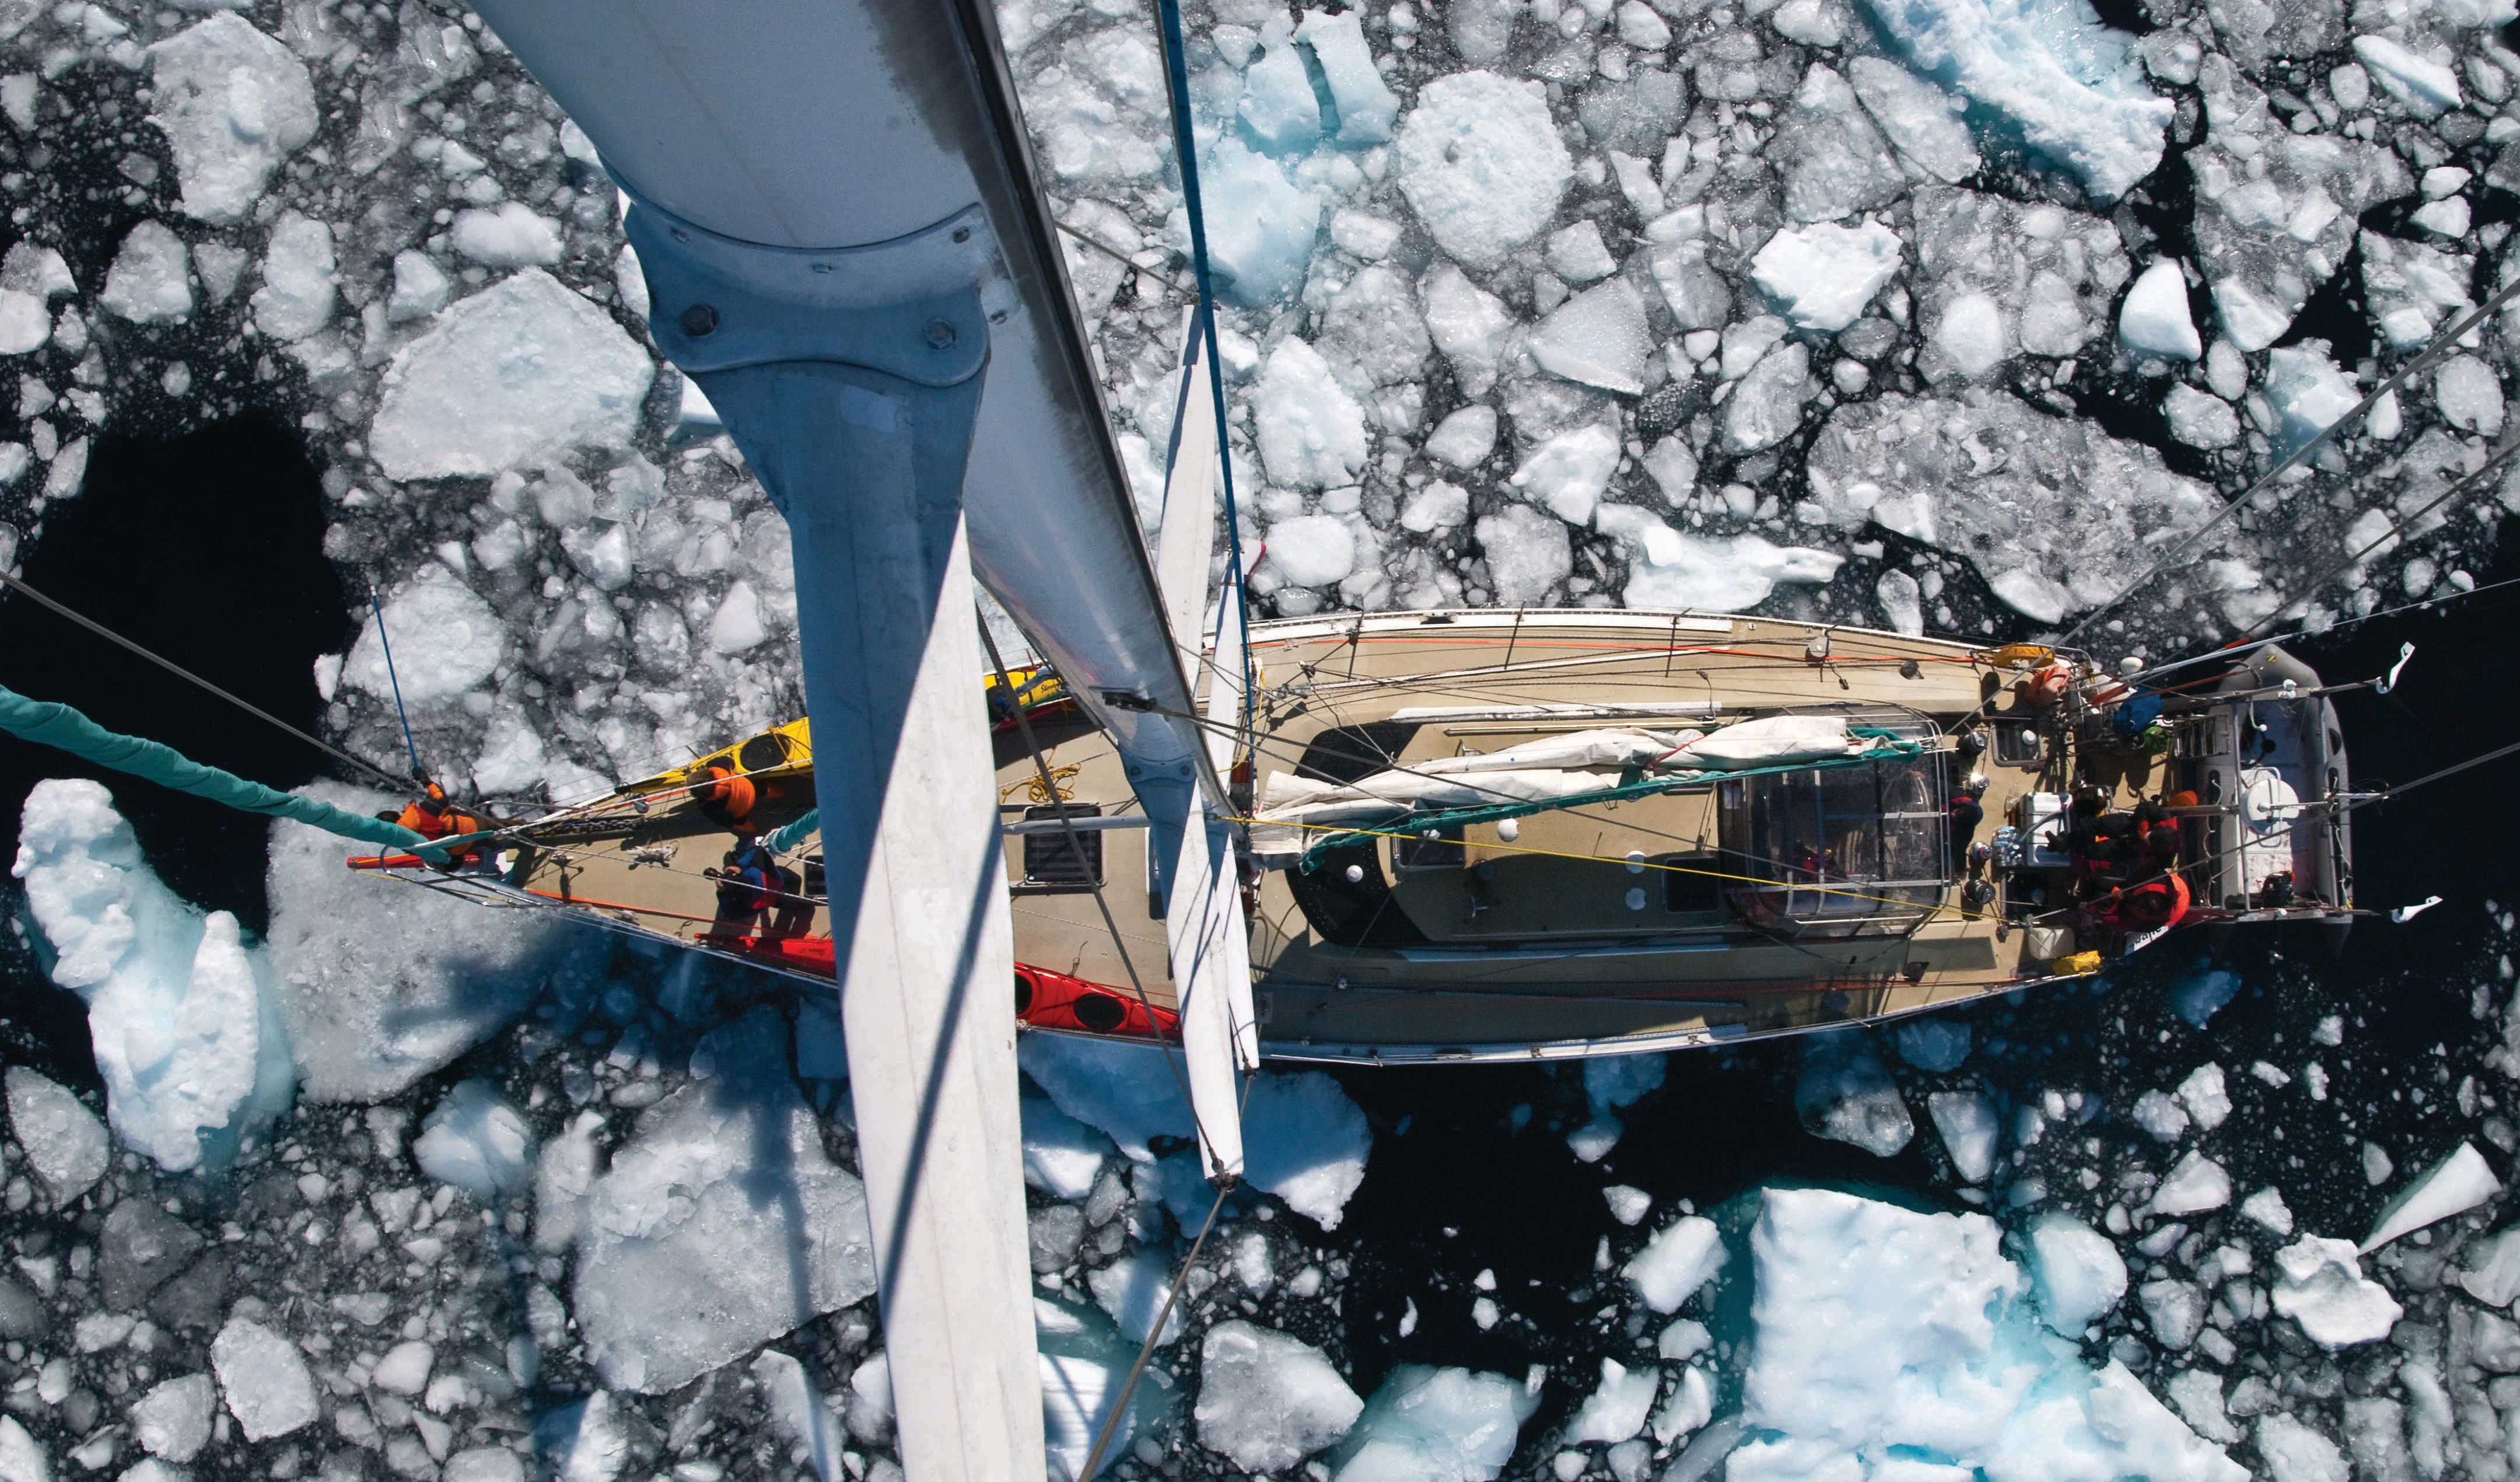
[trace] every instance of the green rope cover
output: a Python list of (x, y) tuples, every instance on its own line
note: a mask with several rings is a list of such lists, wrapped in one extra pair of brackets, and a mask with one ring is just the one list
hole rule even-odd
[(0, 686), (0, 729), (26, 741), (52, 746), (96, 764), (248, 813), (291, 819), (340, 836), (415, 853), (437, 864), (445, 862), (449, 848), (490, 835), (433, 841), (396, 824), (270, 787), (193, 761), (161, 743), (110, 731), (66, 704), (32, 699)]

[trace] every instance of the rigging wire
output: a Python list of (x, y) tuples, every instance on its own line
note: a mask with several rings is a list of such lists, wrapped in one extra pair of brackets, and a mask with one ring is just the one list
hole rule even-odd
[(1208, 1235), (1213, 1231), (1231, 1185), (1220, 1189), (1208, 1214), (1187, 1256), (1178, 1268), (1120, 1390), (1099, 1430), (1080, 1475), (1091, 1480), (1098, 1475), (1102, 1457), (1110, 1445), (1121, 1415), (1125, 1413), (1170, 1319), (1187, 1277), (1195, 1266)]
[(413, 779), (424, 780), (426, 775), (412, 733), (399, 685), (398, 675), (393, 662), (381, 602), (374, 587), (371, 583), (368, 590), (377, 624), (377, 630), (392, 689), (398, 716), (410, 755)]
[(397, 778), (378, 766), (319, 739), (284, 721), (227, 690), (184, 668), (35, 590), (20, 579), (0, 570), (0, 583), (70, 621), (183, 679), (344, 764), (384, 782), (389, 787), (400, 793), (408, 788), (409, 779)]
[(2062, 649), (2133, 594), (2146, 589), (2152, 580), (2171, 568), (2184, 554), (2249, 504), (2253, 498), (2417, 374), (2445, 355), (2462, 337), (2520, 294), (2520, 276), (2434, 338), (2421, 352), (2381, 382), (2353, 407), (2285, 457), (2181, 540), (2116, 595), (2087, 614), (2053, 646)]

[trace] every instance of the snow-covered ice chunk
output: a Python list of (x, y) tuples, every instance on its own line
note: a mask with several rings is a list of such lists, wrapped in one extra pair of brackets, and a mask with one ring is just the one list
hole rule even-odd
[(1472, 530), (1481, 545), (1490, 573), (1495, 601), (1500, 605), (1524, 606), (1541, 603), (1572, 570), (1573, 555), (1567, 525), (1550, 515), (1523, 505), (1509, 505), (1496, 514), (1480, 517)]
[(443, 308), (451, 298), (453, 283), (443, 270), (425, 252), (409, 249), (397, 253), (393, 260), (393, 286), (386, 304), (387, 321), (394, 323), (426, 318)]
[(2468, 1247), (2461, 1267), (2451, 1274), (2451, 1280), (2488, 1307), (2508, 1307), (2520, 1294), (2520, 1227), (2512, 1227)]
[(1433, 480), (1411, 494), (1399, 513), (1402, 528), (1420, 534), (1433, 534), (1457, 529), (1466, 518), (1469, 505), (1467, 491), (1445, 480)]
[(431, 563), (382, 602), (382, 636), (374, 613), (369, 616), (343, 662), (340, 681), (381, 699), (400, 698), (413, 707), (426, 707), (458, 697), (489, 678), (506, 652), (507, 632), (491, 606), (441, 565)]
[(2448, 66), (2423, 58), (2398, 42), (2374, 33), (2355, 36), (2352, 49), (2378, 84), (2419, 117), (2432, 117), (2460, 105), (2461, 93), (2454, 71)]
[(509, 201), (492, 207), (468, 209), (458, 212), (448, 237), (462, 256), (494, 268), (555, 265), (561, 260), (565, 247), (557, 221), (540, 216), (520, 202)]
[(1153, 1161), (1148, 1141), (1160, 1137), (1190, 1139), (1194, 1131), (1188, 1108), (1158, 1048), (1056, 1035), (1024, 1035), (1017, 1040), (1018, 1060), (1023, 1072), (1046, 1092), (1059, 1110), (1108, 1135), (1127, 1158), (1142, 1163)]
[[(2195, 971), (2173, 987), (2171, 995), (2174, 1011), (2192, 1026), (2202, 1028), (2217, 1012), (2236, 996), (2240, 983), (2237, 973), (2226, 968), (2212, 968)], [(2215, 1067), (2218, 1088), (2221, 1074), (2219, 1067)]]
[(1329, 587), (1345, 579), (1356, 567), (1357, 544), (1355, 528), (1336, 516), (1315, 515), (1283, 519), (1268, 526), (1265, 559), (1267, 565), (1289, 584), (1298, 587)]
[(1712, 1221), (1698, 1215), (1685, 1215), (1660, 1231), (1623, 1267), (1622, 1273), (1652, 1311), (1667, 1314), (1676, 1311), (1720, 1272), (1729, 1259), (1719, 1231)]
[(1290, 335), (1272, 351), (1250, 395), (1260, 454), (1272, 483), (1290, 489), (1327, 488), (1353, 482), (1371, 451), (1362, 405), (1334, 381), (1329, 365), (1312, 344)]
[(1604, 1189), (1603, 1193), (1613, 1218), (1625, 1226), (1633, 1226), (1640, 1222), (1649, 1210), (1652, 1202), (1650, 1194), (1632, 1186), (1618, 1185)]
[(2120, 312), (2119, 338), (2131, 351), (2175, 359), (2195, 360), (2203, 354), (2203, 345), (2190, 312), (2185, 278), (2178, 261), (2164, 259), (2155, 263), (2137, 278)]
[(1840, 1034), (1816, 1037), (1806, 1052), (1805, 1066), (1794, 1096), (1797, 1113), (1806, 1130), (1819, 1137), (1853, 1145), (1878, 1157), (1890, 1157), (1905, 1148), (1913, 1136), (1913, 1122), (1894, 1080), (1858, 1036)]
[(178, 1465), (191, 1461), (210, 1440), (217, 1396), (210, 1374), (193, 1373), (159, 1382), (130, 1408), (134, 1437), (152, 1455)]
[(1821, 388), (1810, 373), (1810, 351), (1801, 341), (1786, 341), (1772, 348), (1738, 383), (1724, 408), (1723, 438), (1726, 449), (1737, 453), (1755, 452), (1785, 440), (1800, 427), (1803, 409)]
[[(1218, 141), (1201, 161), (1200, 173), (1212, 269), (1221, 278), (1220, 292), (1235, 302), (1253, 307), (1269, 304), (1298, 288), (1304, 280), (1320, 225), (1322, 199), (1316, 192), (1292, 184), (1276, 162), (1229, 136)], [(1187, 218), (1183, 215), (1181, 237), (1187, 240)]]
[(1530, 353), (1542, 368), (1564, 379), (1625, 394), (1641, 393), (1651, 343), (1645, 321), (1643, 301), (1634, 286), (1624, 278), (1614, 278), (1577, 295), (1555, 309), (1533, 330), (1526, 343)]
[(1834, 221), (1864, 209), (1885, 205), (1904, 194), (1906, 179), (1885, 142), (1843, 76), (1817, 61), (1805, 72), (1791, 108), (1772, 146), (1783, 182), (1783, 202), (1788, 218), (1798, 222)]
[(1400, 103), (1383, 80), (1363, 35), (1359, 12), (1310, 10), (1295, 30), (1295, 38), (1311, 48), (1326, 80), (1338, 115), (1337, 138), (1345, 146), (1364, 147), (1388, 142)]
[(411, 1339), (393, 1346), (380, 1359), (371, 1373), (371, 1383), (393, 1394), (418, 1397), (426, 1390), (435, 1356), (433, 1347), (424, 1340)]
[(1308, 151), (1321, 135), (1321, 109), (1300, 52), (1281, 19), (1265, 38), (1262, 52), (1245, 70), (1238, 112), (1244, 126), (1265, 151), (1281, 156)]
[(1258, 1074), (1248, 1084), (1243, 1112), (1245, 1181), (1330, 1231), (1338, 1227), (1344, 1206), (1363, 1181), (1372, 1144), (1372, 1132), (1364, 1114), (1330, 1076), (1317, 1071)]
[(2366, 1254), (2404, 1235), (2460, 1214), (2500, 1196), (2504, 1190), (2481, 1153), (2463, 1140), (2455, 1150), (2428, 1170), (2387, 1204), (2360, 1249)]
[(142, 857), (137, 839), (102, 785), (87, 780), (46, 780), (26, 797), (14, 875), (24, 883), (28, 914), (55, 953), (47, 975), (87, 1002), (90, 1040), (107, 1089), (108, 1115), (120, 1140), (171, 1171), (226, 1166), (247, 1133), (287, 1109), (293, 1082), (286, 1032), (234, 915), (201, 912), (163, 886)]
[(549, 1412), (536, 1422), (533, 1432), (535, 1448), (549, 1467), (556, 1482), (614, 1482), (631, 1460), (633, 1437), (629, 1426), (634, 1418), (608, 1390), (599, 1390), (582, 1401)]
[(1981, 157), (1961, 113), (1964, 104), (1897, 64), (1875, 57), (1860, 56), (1848, 60), (1847, 77), (1859, 99), (1892, 144), (1923, 172), (1948, 184), (1957, 184), (1979, 171)]
[(6, 1068), (5, 1081), (11, 1129), (33, 1169), (57, 1204), (67, 1204), (86, 1192), (107, 1171), (111, 1152), (106, 1128), (71, 1092), (26, 1065), (12, 1065)]
[(189, 316), (194, 306), (188, 249), (171, 229), (156, 219), (145, 219), (132, 229), (117, 251), (99, 301), (108, 312), (137, 324), (172, 323)]
[[(551, 955), (575, 932), (535, 913), (487, 912), (426, 890), (379, 891), (343, 867), (346, 845), (337, 836), (292, 821), (277, 821), (272, 829), (267, 886), (272, 918), (265, 950), (278, 1003), (306, 1098), (326, 1101), (374, 1101), (393, 1096), (495, 1033), (531, 1002)], [(304, 793), (355, 812), (374, 812), (387, 802), (382, 794), (321, 781)], [(409, 629), (395, 628), (397, 662), (405, 662), (402, 637)]]
[(1567, 1443), (1615, 1445), (1642, 1432), (1660, 1387), (1661, 1372), (1651, 1368), (1631, 1370), (1610, 1357), (1602, 1359), (1599, 1383), (1577, 1410), (1566, 1434)]
[(220, 12), (149, 48), (155, 95), (151, 118), (165, 134), (174, 156), (182, 208), (196, 218), (223, 226), (243, 219), (261, 196), (275, 168), (313, 137), (321, 120), (306, 66), (284, 45), (236, 15)]
[(2242, 1200), (2238, 1207), (2240, 1215), (2278, 1236), (2290, 1235), (2294, 1230), (2294, 1217), (2276, 1187), (2270, 1185), (2255, 1191)]
[(1965, 292), (1948, 301), (1929, 331), (1931, 343), (1962, 377), (1980, 378), (2009, 356), (2010, 348), (2009, 333), (2001, 302), (1986, 292)]
[(250, 299), (256, 329), (276, 339), (292, 342), (313, 335), (332, 320), (337, 300), (335, 248), (330, 225), (288, 210), (274, 223), (262, 264), (263, 285)]
[(1426, 326), (1432, 341), (1453, 363), (1457, 380), (1465, 395), (1482, 396), (1492, 387), (1515, 332), (1515, 322), (1499, 298), (1483, 290), (1451, 263), (1438, 263), (1421, 279), (1420, 293)]
[(650, 1109), (591, 1194), (572, 1305), (592, 1363), (609, 1385), (654, 1394), (670, 1390), (819, 1316), (858, 1302), (875, 1290), (874, 1264), (865, 1195), (858, 1180), (826, 1155), (816, 1117), (798, 1096), (789, 1074), (786, 1025), (775, 1009), (763, 1007), (704, 1039), (699, 1052), (714, 1071)]
[(1513, 81), (1485, 70), (1446, 75), (1426, 84), (1399, 130), (1395, 158), (1402, 190), (1442, 250), (1472, 268), (1492, 268), (1550, 224), (1572, 173), (1572, 162), (1552, 118), (1540, 81)]
[(802, 1364), (790, 1355), (767, 1349), (749, 1365), (749, 1371), (762, 1392), (773, 1420), (791, 1444), (804, 1448), (807, 1463), (821, 1482), (840, 1482), (850, 1475), (841, 1458), (849, 1440), (839, 1416), (824, 1401)]
[(2193, 1343), (2204, 1323), (2206, 1298), (2204, 1291), (2194, 1283), (2170, 1280), (2158, 1280), (2144, 1283), (2138, 1291), (2138, 1300), (2157, 1340), (2169, 1351), (2183, 1352)]
[(1588, 217), (1549, 235), (1543, 255), (1551, 271), (1569, 284), (1582, 285), (1596, 282), (1615, 272), (1617, 264), (1602, 238), (1598, 224)]
[(1537, 1391), (1514, 1378), (1459, 1368), (1436, 1369), (1405, 1364), (1395, 1369), (1371, 1398), (1341, 1452), (1333, 1482), (1491, 1482), (1512, 1457), (1519, 1427), (1538, 1406)]
[(0, 1415), (0, 1482), (51, 1482), (52, 1473), (49, 1460), (43, 1448), (14, 1416)]
[(211, 1343), (211, 1361), (228, 1408), (248, 1441), (259, 1441), (292, 1432), (320, 1418), (321, 1412), (311, 1374), (295, 1343), (262, 1324), (241, 1317), (231, 1317)]
[(1656, 1443), (1667, 1445), (1707, 1425), (1713, 1417), (1714, 1395), (1703, 1369), (1693, 1365), (1684, 1369), (1670, 1396), (1653, 1415), (1650, 1423)]
[(1950, 1466), (1917, 1469), (1916, 1477), (1935, 1476), (2144, 1476), (2159, 1482), (2243, 1482), (2246, 1472), (2197, 1437), (2118, 1364), (2088, 1370), (2073, 1347), (2036, 1338), (2017, 1303), (2022, 1274), (2001, 1254), (1999, 1227), (1979, 1214), (1926, 1214), (1831, 1190), (1771, 1189), (1753, 1230), (1755, 1340), (1742, 1393), (1744, 1417), (1762, 1437), (1732, 1456), (1729, 1474), (1737, 1481), (1794, 1476), (1855, 1477), (1866, 1460), (1912, 1450), (1947, 1459)]
[(1992, 1168), (2000, 1128), (1993, 1103), (1980, 1092), (1938, 1092), (1927, 1096), (1927, 1110), (1962, 1180), (1970, 1185), (1984, 1182)]
[(2255, 1432), (2255, 1445), (2272, 1482), (2346, 1482), (2351, 1474), (2345, 1456), (2327, 1436), (2293, 1415), (2277, 1412), (2259, 1416)]
[(430, 1111), (411, 1150), (425, 1174), (463, 1190), (484, 1203), (525, 1188), (533, 1167), (533, 1136), (521, 1113), (487, 1081), (473, 1079), (457, 1084)]
[(1363, 1410), (1363, 1403), (1320, 1350), (1287, 1335), (1234, 1319), (1210, 1328), (1201, 1343), (1199, 1387), (1193, 1411), (1200, 1443), (1251, 1473), (1282, 1471), (1344, 1438)]
[(2434, 383), (2436, 404), (2446, 421), (2460, 430), (2492, 437), (2501, 433), (2505, 417), (2505, 401), (2498, 374), (2482, 360), (2470, 355), (2455, 355), (2444, 362), (2436, 372)]
[(1875, 221), (1852, 227), (1829, 222), (1776, 233), (1751, 260), (1751, 277), (1797, 327), (1834, 334), (1851, 326), (1877, 292), (1900, 269), (1902, 250), (1897, 234)]
[(629, 439), (654, 373), (654, 364), (608, 314), (537, 268), (518, 272), (451, 306), (433, 327), (395, 354), (381, 382), (381, 400), (368, 436), (371, 454), (387, 476), (398, 480), (491, 474), (560, 454), (576, 445), (620, 445)]
[(2087, 1325), (2115, 1307), (2127, 1291), (2128, 1276), (2125, 1263), (2108, 1237), (2067, 1215), (2049, 1214), (2036, 1221), (2028, 1235), (2029, 1263), (2042, 1317), (2052, 1329), (2070, 1338), (2079, 1338)]
[(1723, 538), (1679, 531), (1639, 506), (1603, 504), (1593, 515), (1597, 529), (1623, 540), (1632, 562), (1624, 599), (1632, 607), (1691, 607), (1707, 611), (1739, 611), (1764, 603), (1779, 583), (1824, 584), (1835, 576), (1845, 558), (1839, 554), (1803, 546), (1778, 546), (1754, 533)]
[[(1452, 412), (1420, 445), (1428, 457), (1460, 469), (1470, 469), (1485, 461), (1494, 448), (1499, 430), (1498, 415), (1494, 408), (1483, 404), (1471, 404)], [(1458, 524), (1466, 511), (1465, 504), (1462, 510), (1452, 515), (1445, 524)], [(1425, 533), (1439, 526), (1412, 524), (1408, 527)]]
[(1598, 503), (1617, 466), (1622, 453), (1616, 428), (1604, 424), (1592, 424), (1556, 434), (1536, 445), (1509, 479), (1510, 486), (1527, 499), (1571, 524), (1591, 523)]
[(1884, 571), (1875, 583), (1875, 597), (1891, 629), (1908, 636), (1922, 636), (1926, 628), (1921, 586), (1914, 576), (1905, 571), (1892, 569)]
[(53, 336), (53, 320), (49, 305), (53, 298), (77, 292), (77, 283), (58, 250), (23, 239), (10, 247), (0, 262), (0, 355), (22, 355), (42, 347)]
[(2001, 115), (2035, 149), (2073, 170), (2103, 201), (2121, 197), (2159, 164), (2174, 105), (2150, 93), (2125, 45), (2102, 25), (2087, 4), (2068, 8), (2033, 5), (2020, 0), (1869, 0), (1885, 30), (1918, 69)]
[(2404, 1311), (2383, 1286), (2362, 1277), (2356, 1246), (2350, 1240), (2305, 1235), (2275, 1254), (2277, 1279), (2270, 1295), (2275, 1312), (2295, 1320), (2310, 1338), (2331, 1349), (2385, 1339)]
[(2304, 444), (2345, 416), (2362, 397), (2355, 382), (2329, 359), (2323, 343), (2313, 342), (2271, 350), (2263, 391), (2279, 418), (2275, 451), (2279, 456)]
[(1020, 1102), (1025, 1183), (1066, 1202), (1083, 1200), (1093, 1190), (1112, 1145), (1104, 1136), (1064, 1113), (1047, 1099), (1025, 1096)]
[[(1170, 1261), (1161, 1250), (1144, 1247), (1088, 1274), (1087, 1282), (1095, 1301), (1111, 1319), (1122, 1335), (1133, 1343), (1143, 1343), (1164, 1307), (1174, 1275)], [(1185, 1320), (1181, 1303), (1176, 1302), (1165, 1320), (1159, 1346), (1170, 1344), (1180, 1338)]]
[(2220, 1163), (2192, 1149), (2175, 1165), (2159, 1186), (2147, 1207), (2154, 1213), (2173, 1216), (2205, 1212), (2228, 1205), (2233, 1191), (2228, 1175)]
[(2210, 449), (2229, 446), (2239, 440), (2241, 429), (2236, 410), (2220, 398), (2182, 382), (2173, 384), (2166, 396), (2163, 409), (2172, 436), (2179, 442), (2197, 448)]

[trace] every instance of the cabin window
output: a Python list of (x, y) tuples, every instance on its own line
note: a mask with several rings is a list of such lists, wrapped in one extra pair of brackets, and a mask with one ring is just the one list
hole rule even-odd
[(1727, 782), (1719, 789), (1720, 835), (1733, 873), (1773, 882), (1730, 891), (1744, 918), (1799, 937), (1901, 934), (1922, 924), (1940, 900), (1950, 870), (1943, 752), (1931, 751), (1898, 760), (1784, 773)]
[[(1022, 833), (1023, 878), (1017, 888), (1049, 892), (1091, 891), (1103, 879), (1102, 840), (1100, 830), (1079, 830), (1073, 846), (1063, 828)], [(1025, 821), (1100, 818), (1102, 807), (1088, 802), (1029, 807), (1024, 812)]]
[[(1466, 858), (1462, 826), (1455, 825), (1439, 829), (1415, 830), (1392, 840), (1393, 865), (1397, 873), (1460, 870), (1464, 867)], [(1412, 830), (1405, 821), (1392, 827), (1397, 830)]]
[(1716, 854), (1676, 854), (1661, 857), (1653, 863), (1670, 867), (1663, 871), (1665, 911), (1696, 915), (1721, 910), (1728, 881), (1720, 876), (1733, 873), (1724, 856)]

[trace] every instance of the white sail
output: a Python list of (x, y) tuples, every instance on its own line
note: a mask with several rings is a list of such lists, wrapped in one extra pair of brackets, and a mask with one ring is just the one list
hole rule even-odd
[[(1210, 1179), (1239, 1177), (1242, 1165), (1239, 1108), (1240, 1074), (1257, 1061), (1240, 1050), (1251, 1003), (1248, 947), (1231, 827), (1215, 818), (1205, 789), (1192, 788), (1189, 796), (1165, 905), (1169, 962), (1180, 1011), (1185, 1058), (1204, 1170)], [(1218, 442), (1211, 359), (1202, 350), (1193, 313), (1182, 367), (1157, 561), (1168, 617), (1194, 692), (1205, 660), (1200, 619), (1206, 601), (1218, 485)], [(1207, 745), (1220, 773), (1231, 761), (1231, 742), (1211, 735)], [(1238, 645), (1216, 650), (1216, 667), (1239, 663)]]

